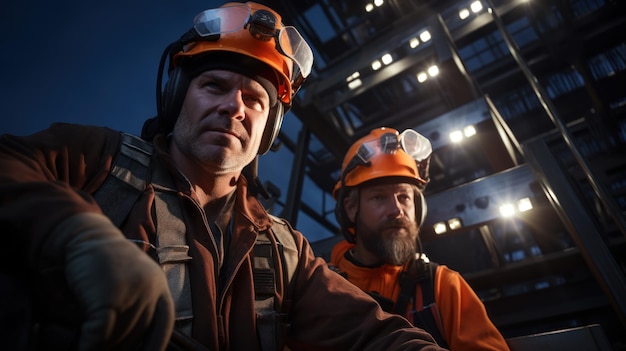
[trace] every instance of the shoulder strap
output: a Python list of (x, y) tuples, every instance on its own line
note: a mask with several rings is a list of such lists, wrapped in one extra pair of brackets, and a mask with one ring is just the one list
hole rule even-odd
[(434, 291), (435, 279), (435, 275), (438, 265), (437, 263), (433, 262), (429, 262), (426, 264), (428, 269), (427, 274), (428, 274), (426, 278), (421, 280), (420, 284), (422, 292), (422, 301), (423, 299), (422, 306), (428, 306), (435, 303)]
[(152, 144), (132, 134), (122, 133), (121, 138), (120, 150), (114, 159), (109, 176), (93, 195), (103, 211), (117, 227), (121, 226), (145, 188), (149, 173), (152, 178), (151, 182), (155, 188), (155, 207), (157, 222), (157, 242), (155, 243), (158, 261), (165, 271), (172, 296), (175, 302), (177, 323), (183, 328), (186, 334), (190, 334), (190, 330), (192, 314), (191, 310), (190, 285), (186, 264), (191, 258), (188, 254), (189, 247), (186, 242), (186, 229), (173, 182), (163, 167), (151, 167), (151, 158), (153, 154)]
[[(262, 351), (271, 351), (278, 350), (283, 347), (288, 327), (288, 313), (291, 306), (292, 284), (298, 261), (298, 252), (291, 226), (283, 219), (270, 215), (273, 222), (271, 230), (273, 234), (280, 257), (278, 262), (282, 267), (283, 276), (279, 276), (280, 270), (275, 268), (276, 261), (272, 253), (274, 252), (273, 245), (269, 232), (263, 232), (259, 233), (254, 249), (254, 262), (255, 308), (257, 319), (257, 327)], [(281, 306), (277, 305), (277, 297), (278, 293), (276, 281), (283, 281), (284, 292), (282, 292), (283, 302)]]
[(422, 295), (422, 304), (423, 308), (419, 311), (415, 310), (413, 312), (413, 324), (429, 332), (439, 345), (445, 348), (449, 348), (447, 342), (444, 336), (445, 335), (441, 316), (435, 300), (434, 292), (435, 278), (436, 271), (439, 265), (433, 262), (430, 262), (426, 264), (427, 266), (427, 277), (419, 282)]
[(295, 274), (299, 258), (298, 255), (298, 251), (294, 236), (294, 231), (290, 224), (285, 220), (270, 214), (269, 215), (273, 222), (272, 229), (277, 241), (282, 247), (283, 269), (286, 274), (286, 282), (290, 283)]
[(153, 151), (152, 145), (144, 140), (130, 134), (125, 133), (121, 133), (121, 143), (119, 152), (114, 158), (111, 170), (105, 181), (93, 195), (95, 199), (99, 204), (104, 214), (108, 216), (116, 226), (120, 226), (129, 214), (131, 209), (145, 188), (146, 178), (148, 173), (148, 169)]
[(189, 248), (186, 235), (186, 225), (184, 221), (179, 197), (173, 180), (164, 167), (157, 165), (151, 169), (151, 182), (155, 191), (154, 205), (156, 216), (156, 248), (157, 258), (166, 275), (170, 292), (175, 303), (176, 311), (176, 328), (190, 337), (193, 318), (191, 292), (188, 264), (193, 258), (189, 255)]
[(406, 271), (403, 271), (400, 275), (399, 280), (400, 288), (400, 292), (394, 308), (394, 313), (404, 315), (407, 309), (408, 303), (414, 298), (417, 284), (429, 279), (428, 268), (428, 264), (421, 259), (414, 259), (409, 265)]

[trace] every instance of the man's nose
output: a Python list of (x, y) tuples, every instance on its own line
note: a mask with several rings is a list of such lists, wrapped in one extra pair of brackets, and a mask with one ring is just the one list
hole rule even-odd
[(403, 213), (403, 209), (401, 204), (398, 200), (397, 198), (393, 197), (387, 202), (387, 216), (391, 218), (394, 218), (401, 217)]
[(224, 96), (224, 100), (219, 106), (219, 113), (227, 116), (231, 118), (240, 120), (245, 118), (245, 103), (244, 103), (242, 91), (238, 89), (234, 89)]

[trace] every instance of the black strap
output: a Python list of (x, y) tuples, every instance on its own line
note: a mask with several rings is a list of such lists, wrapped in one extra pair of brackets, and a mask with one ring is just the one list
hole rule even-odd
[[(271, 351), (281, 349), (284, 345), (289, 326), (288, 314), (290, 309), (293, 283), (298, 261), (298, 252), (291, 228), (287, 222), (277, 217), (269, 216), (274, 220), (270, 232), (262, 232), (258, 235), (254, 249), (254, 263), (255, 309), (257, 317), (257, 328), (262, 351)], [(278, 294), (276, 281), (281, 280), (283, 288), (282, 294), (283, 298), (282, 304), (278, 305), (277, 298)], [(278, 254), (278, 258), (274, 256), (274, 245), (269, 235), (273, 235)], [(281, 265), (283, 276), (277, 268), (277, 264)]]
[(400, 289), (401, 289), (395, 306), (394, 313), (401, 315), (405, 315), (409, 301), (413, 300), (415, 295), (416, 289), (418, 282), (423, 282), (429, 278), (428, 269), (429, 264), (420, 259), (414, 259), (409, 265), (406, 271), (403, 271), (400, 275), (399, 279)]
[(144, 190), (147, 176), (148, 168), (153, 150), (150, 144), (130, 134), (122, 133), (120, 150), (114, 159), (111, 170), (105, 181), (93, 195), (103, 211), (112, 221), (118, 227), (122, 224), (129, 214), (132, 208)]
[(422, 293), (422, 305), (425, 307), (435, 303), (434, 289), (435, 279), (435, 274), (438, 266), (438, 264), (434, 262), (430, 262), (426, 264), (427, 266), (427, 271), (425, 276), (420, 282)]
[[(436, 271), (439, 265), (433, 262), (424, 263), (422, 260), (422, 276), (418, 279), (422, 294), (422, 309), (417, 311), (416, 306), (418, 305), (417, 301), (414, 302), (413, 319), (413, 325), (421, 328), (429, 332), (439, 345), (445, 348), (449, 348), (443, 335), (444, 334), (441, 317), (435, 299), (434, 288)], [(413, 293), (416, 294), (416, 286), (413, 286)]]

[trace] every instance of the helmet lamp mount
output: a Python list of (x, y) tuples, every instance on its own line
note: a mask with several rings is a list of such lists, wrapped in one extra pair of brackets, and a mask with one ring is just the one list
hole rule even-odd
[(276, 18), (271, 12), (264, 10), (259, 10), (254, 12), (249, 22), (249, 30), (251, 35), (256, 39), (262, 41), (268, 41), (278, 36), (278, 31), (276, 28)]

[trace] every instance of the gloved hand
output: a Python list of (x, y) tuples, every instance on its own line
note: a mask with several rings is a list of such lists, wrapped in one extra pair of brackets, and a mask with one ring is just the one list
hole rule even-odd
[(81, 213), (65, 220), (51, 233), (41, 247), (40, 255), (46, 258), (63, 258), (65, 267), (64, 271), (67, 284), (76, 297), (83, 313), (83, 321), (79, 343), (79, 350), (101, 350), (105, 349), (126, 350), (164, 350), (172, 332), (175, 318), (174, 306), (164, 272), (158, 264), (134, 244), (126, 239), (106, 216), (93, 213)]

